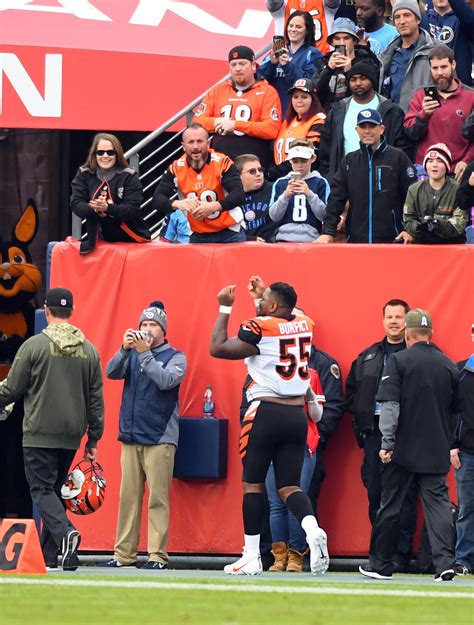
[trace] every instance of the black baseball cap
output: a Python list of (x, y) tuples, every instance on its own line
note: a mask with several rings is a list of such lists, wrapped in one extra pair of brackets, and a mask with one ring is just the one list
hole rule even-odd
[(64, 288), (59, 287), (48, 290), (45, 301), (45, 305), (49, 307), (55, 307), (67, 309), (73, 309), (73, 295), (71, 291)]
[(230, 62), (237, 59), (245, 59), (254, 62), (255, 60), (255, 55), (254, 51), (250, 48), (243, 45), (239, 45), (234, 47), (229, 51), (228, 60)]
[(315, 92), (314, 86), (312, 80), (308, 78), (300, 78), (295, 81), (290, 89), (288, 89), (288, 93), (292, 93), (296, 90), (300, 90), (311, 94)]

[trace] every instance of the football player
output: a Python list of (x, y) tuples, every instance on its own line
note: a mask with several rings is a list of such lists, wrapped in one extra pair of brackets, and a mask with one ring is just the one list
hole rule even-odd
[(242, 557), (234, 563), (226, 566), (223, 572), (233, 575), (259, 575), (262, 571), (259, 546), (261, 521), (263, 513), (263, 487), (269, 466), (273, 463), (278, 494), (301, 524), (310, 548), (311, 570), (313, 574), (324, 574), (329, 564), (326, 533), (318, 526), (309, 498), (301, 489), (299, 484), (307, 437), (307, 418), (304, 408), (305, 401), (316, 402), (315, 397), (311, 390), (308, 367), (314, 322), (308, 316), (292, 314), (298, 296), (291, 285), (277, 281), (266, 288), (260, 276), (251, 276), (248, 287), (250, 294), (257, 301), (259, 316), (241, 324), (237, 338), (228, 338), (228, 323), (235, 296), (235, 285), (226, 286), (218, 293), (219, 314), (212, 333), (210, 351), (212, 356), (230, 360), (245, 359), (251, 381), (247, 388), (248, 409), (244, 417), (240, 438), (240, 454), (243, 466), (243, 512), (245, 543)]

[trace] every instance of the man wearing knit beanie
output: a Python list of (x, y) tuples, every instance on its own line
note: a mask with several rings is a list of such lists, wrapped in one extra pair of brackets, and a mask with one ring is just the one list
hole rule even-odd
[(139, 328), (141, 331), (143, 322), (151, 321), (154, 322), (160, 326), (163, 332), (164, 336), (166, 336), (167, 330), (167, 315), (164, 309), (164, 304), (160, 301), (154, 301), (142, 313), (139, 320)]
[(168, 556), (167, 551), (169, 516), (169, 491), (172, 477), (179, 430), (179, 389), (186, 370), (186, 357), (182, 352), (170, 346), (165, 337), (167, 330), (167, 316), (162, 301), (153, 301), (139, 316), (139, 330), (127, 329), (124, 334), (121, 347), (108, 363), (106, 369), (107, 378), (114, 380), (124, 380), (119, 420), (119, 439), (122, 443), (121, 458), (122, 475), (114, 557), (97, 565), (106, 568), (136, 567), (140, 530), (140, 523), (145, 481), (148, 485), (149, 494), (148, 509), (148, 537), (147, 541), (148, 561), (142, 568), (158, 571), (168, 568)]
[(377, 93), (377, 77), (372, 65), (363, 61), (359, 61), (353, 64), (347, 75), (348, 82), (351, 95), (333, 104), (321, 132), (319, 160), (320, 164), (319, 172), (331, 182), (337, 170), (344, 155), (359, 149), (359, 137), (355, 129), (357, 116), (360, 111), (366, 108), (377, 109), (383, 119), (385, 140), (390, 145), (404, 150), (408, 149), (408, 143), (403, 132), (403, 126), (404, 114), (400, 107)]
[(382, 56), (385, 77), (382, 93), (397, 103), (406, 113), (414, 90), (430, 82), (430, 73), (428, 59), (429, 50), (433, 47), (433, 40), (427, 32), (420, 28), (421, 14), (419, 6), (416, 0), (398, 0), (393, 6), (392, 12), (394, 24), (399, 34), (389, 45)]
[(404, 9), (411, 11), (416, 17), (421, 22), (421, 13), (419, 5), (417, 0), (399, 0), (394, 3), (392, 10), (392, 15), (394, 20), (397, 12)]
[(354, 64), (348, 72), (346, 77), (350, 80), (351, 77), (358, 74), (363, 76), (369, 79), (373, 86), (374, 91), (377, 89), (378, 83), (377, 77), (374, 69), (368, 62), (361, 61)]
[(404, 207), (404, 231), (397, 237), (407, 243), (466, 243), (465, 230), (468, 220), (468, 212), (458, 207), (456, 201), (456, 195), (458, 184), (447, 177), (451, 164), (451, 153), (448, 147), (442, 142), (429, 147), (423, 160), (423, 165), (428, 174), (428, 179), (420, 181), (409, 187)]

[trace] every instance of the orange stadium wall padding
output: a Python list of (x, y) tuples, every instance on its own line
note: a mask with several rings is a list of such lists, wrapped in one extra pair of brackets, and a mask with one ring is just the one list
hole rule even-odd
[[(228, 478), (212, 482), (172, 480), (169, 550), (176, 553), (239, 553), (242, 543), (241, 498), (241, 468), (238, 453), (239, 411), (242, 384), (246, 373), (244, 362), (216, 360), (209, 355), (209, 340), (217, 312), (216, 294), (226, 284), (237, 284), (236, 299), (230, 321), (229, 333), (234, 336), (241, 321), (254, 315), (254, 307), (246, 289), (249, 275), (260, 274), (267, 284), (279, 280), (293, 284), (299, 296), (298, 302), (315, 321), (314, 343), (338, 359), (345, 380), (352, 360), (368, 345), (382, 338), (382, 305), (391, 298), (403, 298), (413, 307), (422, 307), (432, 312), (435, 343), (456, 361), (472, 353), (470, 330), (474, 317), (474, 246), (389, 246), (285, 244), (177, 245), (155, 242), (147, 244), (99, 244), (89, 256), (79, 256), (77, 241), (69, 240), (54, 246), (50, 285), (68, 287), (74, 292), (75, 308), (72, 320), (99, 349), (103, 367), (120, 346), (125, 328), (136, 328), (141, 310), (154, 299), (162, 299), (168, 312), (168, 337), (171, 344), (187, 353), (188, 370), (179, 395), (182, 417), (201, 417), (204, 391), (209, 383), (213, 388), (216, 416), (229, 419)], [(367, 553), (370, 528), (367, 513), (367, 497), (359, 475), (362, 455), (352, 435), (350, 417), (345, 414), (325, 453), (328, 474), (320, 498), (320, 524), (328, 531), (330, 552), (334, 556), (359, 556)], [(99, 460), (106, 472), (107, 494), (103, 507), (91, 517), (74, 519), (83, 535), (82, 548), (88, 550), (113, 550), (120, 483), (120, 446), (117, 435), (122, 382), (105, 380), (105, 434), (99, 446)], [(146, 551), (146, 517), (144, 513), (140, 548)], [(451, 494), (455, 496), (451, 474)]]

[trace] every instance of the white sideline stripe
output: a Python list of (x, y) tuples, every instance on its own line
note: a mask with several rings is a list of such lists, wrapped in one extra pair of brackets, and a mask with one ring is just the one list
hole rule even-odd
[(385, 596), (427, 598), (473, 599), (474, 595), (461, 592), (448, 592), (378, 589), (339, 588), (325, 585), (319, 586), (299, 586), (295, 585), (283, 586), (273, 586), (241, 584), (206, 584), (167, 582), (163, 581), (157, 582), (114, 581), (74, 579), (33, 579), (6, 577), (0, 577), (0, 584), (10, 584), (87, 587), (130, 588), (193, 590), (231, 592), (251, 592), (262, 593), (336, 595)]

